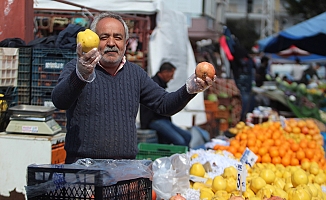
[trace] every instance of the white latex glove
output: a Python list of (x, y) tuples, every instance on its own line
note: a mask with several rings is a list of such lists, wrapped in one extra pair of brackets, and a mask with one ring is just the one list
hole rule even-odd
[(77, 44), (77, 50), (76, 48), (78, 58), (77, 61), (77, 69), (81, 76), (86, 80), (88, 79), (90, 75), (94, 72), (94, 69), (97, 63), (100, 61), (101, 57), (100, 53), (97, 48), (93, 48), (93, 49), (86, 53), (84, 53), (82, 52), (82, 48), (80, 43)]
[(189, 94), (193, 94), (205, 91), (207, 89), (212, 85), (216, 78), (216, 76), (215, 74), (213, 80), (207, 76), (206, 79), (207, 80), (202, 80), (201, 78), (197, 77), (195, 73), (194, 73), (187, 79), (186, 84), (187, 91)]

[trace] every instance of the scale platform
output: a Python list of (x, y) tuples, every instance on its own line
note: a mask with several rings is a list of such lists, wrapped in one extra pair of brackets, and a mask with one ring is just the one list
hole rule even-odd
[(18, 105), (13, 107), (8, 108), (8, 110), (11, 115), (9, 124), (7, 125), (6, 132), (9, 133), (33, 134), (48, 135), (53, 135), (59, 133), (62, 129), (60, 125), (52, 118), (52, 115), (55, 109), (56, 108), (43, 106), (25, 105)]

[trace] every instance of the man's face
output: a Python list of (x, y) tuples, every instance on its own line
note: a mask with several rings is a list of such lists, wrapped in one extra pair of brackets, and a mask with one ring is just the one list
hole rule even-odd
[(98, 23), (96, 27), (96, 32), (99, 36), (100, 39), (99, 50), (102, 55), (102, 58), (100, 62), (104, 67), (118, 67), (125, 53), (127, 42), (125, 35), (125, 31), (123, 26), (121, 22), (115, 19), (111, 18), (102, 18)]
[(170, 71), (168, 71), (166, 70), (162, 72), (163, 78), (163, 79), (167, 84), (171, 79), (172, 81), (175, 71), (175, 69), (174, 69)]

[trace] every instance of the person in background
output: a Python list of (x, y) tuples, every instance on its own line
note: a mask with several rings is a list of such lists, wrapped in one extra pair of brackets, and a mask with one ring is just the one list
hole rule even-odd
[(120, 15), (112, 13), (101, 13), (95, 17), (90, 27), (99, 36), (100, 40), (99, 46), (86, 53), (83, 53), (81, 44), (77, 44), (77, 57), (66, 64), (51, 95), (53, 103), (57, 109), (66, 110), (66, 117), (67, 119), (65, 144), (66, 158), (66, 164), (74, 163), (76, 160), (84, 158), (99, 159), (135, 159), (138, 152), (137, 142), (136, 119), (138, 113), (139, 103), (163, 115), (170, 116), (178, 112), (184, 108), (191, 99), (195, 97), (197, 93), (202, 92), (212, 85), (213, 80), (207, 77), (205, 81), (193, 74), (187, 79), (185, 84), (176, 91), (170, 93), (166, 91), (152, 80), (145, 71), (139, 66), (126, 60), (125, 55), (129, 37), (129, 31), (127, 25)]
[(264, 81), (266, 81), (267, 67), (268, 69), (269, 62), (269, 58), (265, 56), (263, 56), (261, 60), (261, 62), (259, 68), (256, 69), (255, 79), (256, 85), (257, 87), (261, 87), (262, 86)]
[[(189, 146), (191, 139), (191, 134), (190, 132), (179, 127), (172, 123), (170, 116), (166, 116), (158, 114), (152, 110), (142, 105), (140, 107), (140, 120), (142, 129), (151, 129), (156, 131), (159, 139), (159, 143), (168, 144), (173, 144), (178, 145)], [(152, 78), (159, 86), (165, 89), (167, 88), (167, 83), (172, 80), (176, 69), (177, 68), (170, 63), (165, 61), (161, 66), (158, 72)]]
[(308, 85), (310, 82), (314, 77), (315, 76), (318, 80), (319, 78), (317, 71), (320, 67), (320, 63), (315, 63), (311, 64), (306, 70), (305, 69), (300, 80), (300, 83), (304, 83), (304, 84)]

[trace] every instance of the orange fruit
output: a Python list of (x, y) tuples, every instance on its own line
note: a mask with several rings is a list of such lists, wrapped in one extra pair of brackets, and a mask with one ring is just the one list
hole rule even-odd
[(235, 146), (235, 147), (239, 146), (239, 141), (234, 139), (231, 139), (230, 142), (230, 146)]
[(305, 149), (305, 157), (308, 159), (312, 159), (314, 156), (314, 150), (310, 149)]
[(273, 157), (272, 159), (272, 163), (275, 164), (281, 164), (282, 160), (281, 157), (277, 156), (278, 157)]
[(272, 139), (275, 139), (273, 140), (280, 138), (281, 134), (282, 133), (278, 130), (274, 131), (272, 135)]
[(288, 151), (284, 148), (281, 148), (277, 151), (279, 151), (279, 155), (280, 157), (284, 157), (287, 152)]
[(242, 154), (238, 152), (237, 153), (236, 152), (234, 156), (237, 158), (241, 158), (242, 156)]
[(303, 139), (299, 142), (299, 144), (300, 148), (305, 149), (307, 148), (307, 140)]
[(256, 142), (255, 146), (259, 148), (260, 146), (261, 148), (262, 142), (260, 140), (256, 140)]
[(307, 145), (307, 147), (311, 149), (314, 149), (318, 146), (317, 145), (315, 141), (309, 141)]
[(275, 146), (279, 146), (282, 145), (282, 140), (280, 139), (275, 139), (274, 144)]
[(308, 134), (313, 136), (314, 135), (318, 134), (320, 132), (314, 128), (313, 129), (309, 129)]
[(240, 139), (242, 140), (246, 140), (247, 139), (247, 135), (245, 134), (241, 134)]
[(293, 145), (292, 143), (290, 147), (293, 152), (295, 152), (299, 150), (300, 148), (299, 144), (294, 142)]
[(290, 157), (286, 156), (282, 158), (281, 163), (281, 164), (285, 166), (289, 166), (291, 164), (291, 160)]
[(296, 134), (300, 134), (301, 133), (301, 129), (299, 127), (295, 126), (296, 127), (292, 127), (292, 132)]
[(258, 152), (258, 147), (254, 146), (250, 146), (252, 147), (248, 147), (253, 153), (257, 154)]
[(300, 149), (300, 151), (299, 149), (296, 153), (296, 158), (299, 160), (303, 160), (301, 159), (305, 158), (305, 152), (304, 151)]
[(309, 119), (307, 120), (306, 121), (306, 126), (310, 129), (315, 128), (316, 125), (314, 121)]
[(262, 143), (265, 139), (265, 138), (263, 134), (261, 133), (259, 134), (258, 134), (256, 138), (257, 138), (258, 141), (259, 139)]
[(258, 150), (258, 154), (261, 156), (264, 156), (267, 152), (267, 148), (263, 147), (262, 147)]
[(301, 128), (306, 126), (306, 122), (304, 120), (300, 120), (297, 122), (297, 126), (300, 128)]
[(311, 161), (307, 158), (303, 158), (300, 162), (300, 164), (304, 163), (305, 162), (309, 162)]
[(229, 146), (227, 149), (227, 151), (233, 154), (234, 156), (236, 152), (237, 154), (237, 148), (233, 146)]
[(309, 128), (305, 126), (301, 128), (301, 133), (305, 134), (305, 135), (309, 134)]
[(269, 153), (269, 155), (273, 158), (274, 157), (278, 157), (279, 156), (279, 152), (277, 148), (270, 148)]
[(248, 140), (247, 142), (247, 146), (250, 147), (251, 147), (255, 146), (256, 142), (256, 141), (252, 139), (253, 140)]
[(157, 196), (155, 191), (156, 190), (152, 189), (152, 200), (156, 200)]
[(296, 158), (292, 158), (290, 163), (292, 166), (296, 166), (299, 165), (299, 160)]
[(238, 152), (242, 154), (243, 154), (246, 149), (246, 146), (240, 146), (239, 145), (237, 153)]
[(285, 126), (284, 129), (284, 131), (288, 132), (286, 133), (291, 133), (292, 132), (292, 128), (289, 126)]
[(262, 159), (262, 163), (271, 163), (271, 156), (270, 158), (269, 154), (264, 154), (266, 155), (263, 155), (261, 159)]

